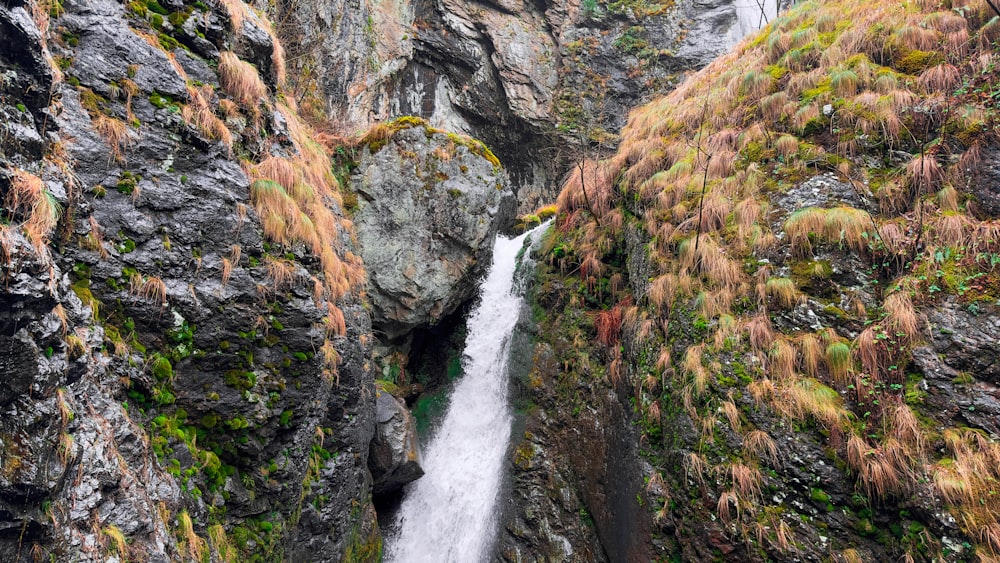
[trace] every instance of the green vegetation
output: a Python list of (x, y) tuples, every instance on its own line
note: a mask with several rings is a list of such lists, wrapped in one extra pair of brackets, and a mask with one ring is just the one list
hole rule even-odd
[[(927, 409), (924, 392), (907, 371), (912, 351), (929, 336), (918, 308), (942, 298), (955, 299), (973, 316), (998, 302), (1000, 285), (991, 256), (1000, 253), (1000, 227), (969, 203), (981, 151), (998, 137), (995, 15), (985, 2), (968, 2), (955, 11), (913, 1), (882, 6), (856, 0), (807, 1), (775, 19), (765, 31), (686, 80), (676, 91), (632, 112), (615, 156), (574, 168), (559, 197), (556, 227), (543, 246), (536, 305), (541, 337), (555, 357), (537, 361), (527, 386), (559, 394), (566, 425), (584, 414), (587, 401), (576, 396), (586, 380), (627, 387), (646, 460), (677, 489), (690, 492), (683, 518), (718, 518), (734, 543), (743, 542), (763, 560), (795, 550), (794, 524), (799, 517), (815, 528), (825, 520), (774, 502), (766, 490), (784, 484), (776, 463), (786, 429), (824, 452), (865, 501), (853, 504), (849, 520), (857, 533), (877, 540), (896, 556), (922, 559), (947, 557), (942, 540), (911, 515), (892, 531), (879, 530), (872, 509), (917, 494), (940, 499), (965, 532), (971, 556), (989, 559), (999, 546), (1000, 504), (987, 483), (1000, 480), (1000, 469), (984, 469), (969, 493), (956, 478), (996, 451), (997, 445)], [(834, 174), (852, 192), (810, 208), (784, 203), (785, 194), (820, 173)], [(849, 503), (813, 485), (793, 493), (827, 513)], [(863, 276), (843, 286), (847, 256), (866, 265)], [(641, 29), (631, 28), (615, 45), (625, 51), (640, 48)], [(832, 557), (852, 560), (853, 546), (833, 542)], [(625, 241), (638, 233), (646, 247), (641, 257)], [(796, 316), (800, 304), (818, 315), (807, 323)], [(660, 519), (673, 501), (652, 502)], [(667, 452), (685, 452), (682, 471)], [(537, 213), (521, 218), (525, 227), (542, 220)], [(634, 267), (622, 268), (626, 253)]]

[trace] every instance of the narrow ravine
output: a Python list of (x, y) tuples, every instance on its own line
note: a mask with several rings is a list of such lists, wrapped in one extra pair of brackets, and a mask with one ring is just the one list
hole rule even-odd
[(446, 414), (424, 451), (424, 476), (407, 488), (397, 516), (395, 537), (390, 537), (387, 560), (402, 563), (432, 562), (437, 563), (455, 562), (474, 563), (486, 559), (495, 536), (498, 494), (502, 484), (504, 457), (510, 437), (512, 418), (508, 401), (508, 367), (511, 337), (517, 320), (522, 298), (516, 291), (514, 281), (517, 258), (526, 238), (539, 235), (548, 225), (544, 225), (513, 239), (498, 237), (494, 247), (493, 264), (481, 288), (480, 302), (468, 321), (468, 334), (463, 360), (463, 375), (454, 388)]

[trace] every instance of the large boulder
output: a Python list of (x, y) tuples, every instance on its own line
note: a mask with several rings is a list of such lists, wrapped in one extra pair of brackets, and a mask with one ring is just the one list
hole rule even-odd
[(502, 220), (502, 202), (511, 194), (506, 173), (499, 167), (495, 158), (478, 142), (418, 125), (398, 130), (386, 144), (373, 142), (363, 155), (352, 185), (359, 197), (359, 208), (355, 216), (355, 224), (363, 258), (369, 273), (369, 294), (373, 309), (373, 323), (391, 339), (404, 335), (417, 326), (436, 324), (475, 294), (478, 279), (490, 262), (494, 237)]
[(376, 405), (376, 413), (377, 427), (375, 436), (371, 443), (368, 464), (374, 480), (373, 493), (377, 495), (397, 490), (406, 484), (423, 476), (424, 472), (420, 464), (420, 452), (414, 421), (404, 404), (390, 394), (379, 390)]

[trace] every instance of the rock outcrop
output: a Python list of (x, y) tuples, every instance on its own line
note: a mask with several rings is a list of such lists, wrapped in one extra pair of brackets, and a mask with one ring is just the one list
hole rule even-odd
[(378, 397), (376, 401), (376, 432), (372, 442), (369, 463), (373, 479), (373, 494), (378, 495), (399, 490), (402, 486), (421, 477), (425, 473), (421, 466), (419, 443), (414, 422), (405, 404), (386, 392), (378, 391)]
[(377, 554), (381, 540), (375, 523), (367, 458), (375, 427), (374, 387), (369, 364), (370, 320), (359, 297), (363, 275), (326, 158), (293, 108), (280, 100), (283, 60), (266, 22), (240, 2), (213, 8), (199, 2), (121, 3), (102, 0), (41, 5), (10, 3), (0, 6), (0, 110), (3, 114), (0, 242), (3, 288), (0, 292), (0, 368), (5, 374), (0, 393), (0, 560), (147, 558), (154, 561), (198, 559), (208, 550), (230, 560), (267, 557), (311, 561), (367, 560)]
[(300, 40), (288, 51), (306, 53), (328, 111), (350, 127), (362, 127), (403, 114), (426, 117), (432, 125), (481, 139), (495, 151), (509, 171), (523, 212), (534, 210), (540, 200), (552, 201), (554, 185), (566, 168), (591, 142), (612, 148), (628, 109), (672, 83), (687, 70), (699, 68), (730, 48), (742, 34), (734, 0), (690, 0), (641, 3), (562, 0), (546, 3), (512, 1), (469, 3), (446, 0), (425, 0), (355, 4), (339, 1), (299, 3), (283, 17), (286, 25), (296, 30)]
[(404, 121), (391, 125), (400, 128), (387, 140), (373, 142), (365, 147), (351, 184), (358, 195), (358, 209), (354, 218), (361, 253), (369, 273), (369, 295), (373, 308), (373, 323), (390, 339), (405, 335), (416, 327), (435, 324), (474, 296), (481, 276), (490, 263), (494, 237), (513, 204), (507, 176), (497, 161), (481, 143), (432, 129), (417, 121), (409, 124)]

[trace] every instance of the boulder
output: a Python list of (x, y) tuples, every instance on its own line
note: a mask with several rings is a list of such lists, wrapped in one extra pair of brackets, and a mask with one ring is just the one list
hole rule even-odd
[(404, 485), (421, 477), (425, 473), (420, 464), (420, 453), (415, 424), (412, 417), (403, 403), (388, 393), (379, 390), (376, 403), (376, 413), (377, 427), (375, 436), (370, 445), (369, 466), (374, 480), (373, 493), (377, 495), (398, 490)]
[(415, 327), (436, 324), (475, 294), (479, 278), (490, 263), (493, 242), (502, 218), (502, 202), (511, 194), (506, 174), (477, 142), (418, 126), (398, 131), (384, 146), (366, 150), (351, 184), (359, 197), (359, 208), (354, 219), (362, 256), (369, 274), (369, 295), (373, 308), (373, 324), (391, 339), (405, 335)]

